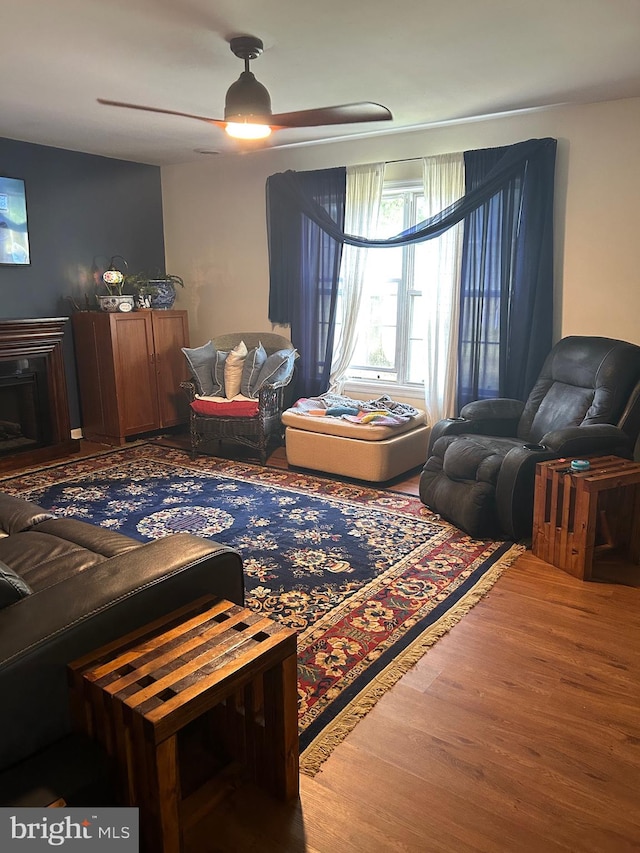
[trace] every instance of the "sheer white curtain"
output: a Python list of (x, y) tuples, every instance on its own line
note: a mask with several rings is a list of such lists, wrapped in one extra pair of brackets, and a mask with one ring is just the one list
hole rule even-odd
[[(341, 266), (336, 334), (330, 378), (330, 391), (342, 393), (345, 374), (353, 355), (357, 340), (356, 332), (368, 250), (344, 244)], [(385, 169), (384, 163), (346, 167), (345, 233), (366, 237), (373, 237), (377, 226)]]
[[(442, 418), (455, 415), (459, 308), (463, 223), (458, 223), (439, 237), (422, 244), (421, 249), (429, 253), (427, 268), (430, 272), (428, 281), (422, 283), (423, 291), (421, 320), (425, 343), (425, 402), (429, 424), (433, 424)], [(425, 204), (425, 218), (431, 217), (465, 194), (464, 159), (462, 153), (455, 153), (423, 158), (423, 176)]]

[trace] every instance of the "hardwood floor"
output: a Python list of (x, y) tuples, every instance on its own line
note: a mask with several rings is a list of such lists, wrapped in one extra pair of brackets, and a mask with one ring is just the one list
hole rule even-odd
[(627, 586), (581, 582), (526, 553), (497, 583), (487, 596), (402, 679), (334, 752), (314, 779), (302, 776), (300, 802), (286, 809), (256, 792), (239, 791), (209, 822), (209, 834), (201, 827), (192, 851), (309, 851), (327, 853), (373, 851), (547, 853), (554, 851), (618, 853), (640, 849), (640, 654), (640, 589)]
[[(409, 851), (417, 853), (555, 853), (625, 853), (640, 849), (640, 567), (629, 567), (628, 584), (582, 582), (526, 553), (499, 580), (491, 591), (392, 688), (329, 758), (315, 778), (301, 777), (300, 800), (284, 806), (249, 785), (234, 791), (188, 839), (187, 853), (376, 853), (380, 851)], [(393, 485), (398, 490), (416, 494), (417, 475)], [(286, 466), (283, 451), (276, 451), (269, 464)]]

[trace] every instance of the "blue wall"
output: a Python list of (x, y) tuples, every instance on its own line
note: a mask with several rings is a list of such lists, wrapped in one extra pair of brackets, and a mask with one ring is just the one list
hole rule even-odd
[[(96, 293), (92, 270), (94, 258), (107, 259), (117, 253), (127, 260), (130, 272), (164, 270), (164, 248), (160, 168), (156, 167), (0, 138), (0, 175), (25, 179), (31, 262), (29, 266), (0, 266), (0, 319), (70, 316), (72, 304), (64, 298), (70, 295), (81, 305)], [(65, 358), (72, 429), (81, 426), (71, 327), (69, 322), (65, 340)]]

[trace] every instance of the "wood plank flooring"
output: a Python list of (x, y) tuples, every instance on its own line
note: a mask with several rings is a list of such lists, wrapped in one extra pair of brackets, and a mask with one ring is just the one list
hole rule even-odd
[[(373, 853), (391, 851), (418, 853), (627, 853), (640, 850), (640, 568), (628, 566), (627, 583), (584, 583), (532, 556), (529, 550), (502, 576), (490, 592), (398, 682), (334, 752), (314, 779), (302, 775), (300, 799), (286, 807), (250, 785), (237, 790), (188, 838), (187, 853)], [(394, 484), (396, 490), (417, 494), (417, 475)], [(285, 467), (283, 451), (276, 451), (269, 464)]]
[(582, 583), (526, 553), (497, 583), (487, 596), (402, 679), (334, 752), (314, 779), (302, 776), (300, 803), (288, 809), (268, 801), (258, 792), (239, 791), (195, 841), (192, 851), (313, 851), (317, 853), (347, 853), (365, 851), (548, 853), (553, 851), (621, 853), (640, 849), (640, 589), (621, 585)]

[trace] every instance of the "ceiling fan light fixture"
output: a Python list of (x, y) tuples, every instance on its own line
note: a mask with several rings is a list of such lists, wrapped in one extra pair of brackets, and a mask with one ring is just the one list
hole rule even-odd
[(226, 133), (233, 138), (244, 139), (262, 139), (268, 137), (272, 131), (270, 125), (255, 123), (246, 119), (242, 121), (227, 122), (225, 129)]
[(236, 81), (231, 85), (226, 94), (224, 117), (226, 121), (232, 121), (236, 118), (260, 118), (269, 119), (272, 114), (270, 95), (268, 91), (255, 77), (251, 71), (244, 71)]
[(226, 92), (224, 118), (227, 123), (225, 129), (228, 135), (240, 139), (261, 139), (270, 135), (271, 131), (269, 123), (272, 113), (270, 96), (268, 91), (255, 77), (249, 70), (245, 70)]

